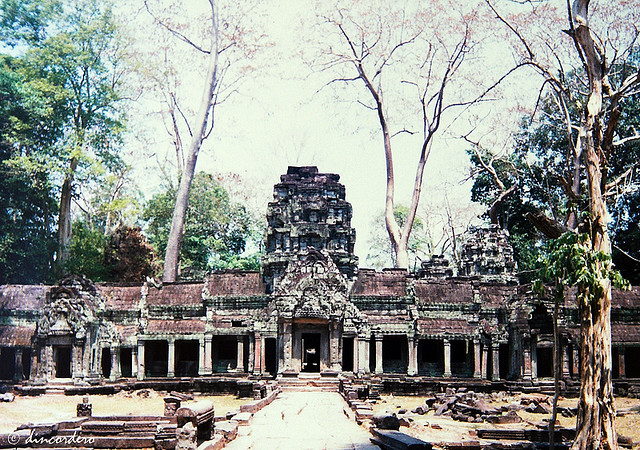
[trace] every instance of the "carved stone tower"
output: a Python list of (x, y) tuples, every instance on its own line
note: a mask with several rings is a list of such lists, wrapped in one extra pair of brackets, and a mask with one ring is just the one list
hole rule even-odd
[(281, 176), (281, 181), (274, 186), (274, 201), (269, 203), (267, 213), (268, 226), (264, 237), (265, 253), (262, 262), (264, 280), (269, 293), (273, 291), (274, 280), (285, 272), (290, 262), (299, 260), (301, 254), (312, 248), (316, 250), (326, 250), (341, 273), (350, 278), (356, 274), (358, 260), (354, 253), (355, 231), (351, 226), (352, 208), (350, 203), (345, 200), (345, 187), (339, 181), (339, 175), (318, 173), (317, 167), (313, 166), (296, 167), (290, 166), (286, 174)]
[(491, 225), (487, 227), (483, 227), (471, 230), (471, 235), (464, 244), (462, 249), (459, 276), (479, 277), (496, 282), (514, 283), (518, 281), (515, 275), (516, 267), (512, 247), (508, 240), (508, 232), (502, 229), (497, 225)]

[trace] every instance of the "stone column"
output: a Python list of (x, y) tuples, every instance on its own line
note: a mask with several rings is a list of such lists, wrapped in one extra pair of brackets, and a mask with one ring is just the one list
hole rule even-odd
[(131, 350), (132, 359), (131, 366), (132, 373), (131, 374), (132, 377), (137, 378), (138, 367), (138, 363), (137, 350), (138, 352), (137, 346), (134, 346)]
[(92, 359), (92, 348), (90, 343), (91, 339), (91, 333), (88, 331), (83, 341), (82, 376), (86, 378), (90, 374), (94, 374), (96, 370), (92, 366), (94, 362)]
[(492, 381), (496, 381), (500, 379), (499, 363), (499, 343), (495, 340), (492, 344)]
[(369, 358), (367, 342), (367, 336), (359, 336), (358, 339), (358, 373), (361, 374), (369, 373), (369, 367), (368, 360)]
[(291, 365), (292, 359), (292, 349), (293, 345), (292, 338), (293, 327), (290, 319), (282, 322), (282, 333), (281, 338), (282, 344), (281, 363), (278, 364), (278, 372), (283, 372), (292, 369)]
[(530, 348), (527, 346), (523, 346), (523, 365), (524, 365), (522, 374), (524, 379), (527, 380), (531, 380), (532, 376), (531, 355)]
[(203, 366), (205, 375), (212, 375), (212, 335), (206, 334), (204, 338), (205, 347), (204, 348), (204, 362)]
[(74, 340), (72, 344), (71, 367), (71, 375), (74, 379), (82, 377), (83, 368), (82, 367), (82, 342)]
[(121, 377), (120, 360), (120, 347), (116, 346), (112, 346), (110, 349), (111, 357), (111, 363), (110, 380), (115, 381), (116, 379)]
[(573, 352), (573, 374), (574, 378), (579, 378), (580, 368), (580, 355), (579, 348), (574, 343)]
[(246, 371), (249, 373), (253, 373), (254, 371), (255, 349), (256, 342), (253, 334), (249, 334), (248, 337), (249, 341), (248, 352), (249, 350), (248, 359), (248, 366)]
[(481, 373), (481, 378), (484, 379), (489, 379), (488, 371), (489, 349), (487, 342), (482, 343), (482, 350)]
[(45, 376), (46, 380), (50, 380), (54, 378), (53, 373), (54, 368), (53, 357), (53, 349), (51, 344), (47, 344), (45, 347), (45, 355), (44, 362)]
[(22, 381), (24, 378), (22, 361), (23, 355), (23, 351), (20, 347), (15, 349), (14, 360), (15, 369), (14, 372), (14, 381)]
[(625, 355), (625, 348), (624, 346), (620, 346), (619, 348), (618, 346), (618, 372), (619, 378), (626, 378)]
[(257, 375), (261, 374), (263, 371), (262, 356), (263, 350), (262, 350), (264, 342), (262, 336), (258, 333), (254, 333), (254, 344), (253, 357), (254, 361), (253, 366), (253, 373)]
[(409, 376), (415, 376), (418, 371), (417, 351), (418, 341), (414, 336), (407, 336), (408, 346), (408, 372), (407, 372)]
[(376, 354), (375, 363), (375, 374), (379, 374), (383, 373), (383, 335), (375, 335), (375, 356)]
[(532, 379), (536, 379), (538, 378), (537, 367), (537, 336), (533, 335), (531, 341), (531, 375)]
[(331, 321), (329, 324), (329, 367), (334, 371), (341, 371), (341, 357), (339, 349), (340, 347), (339, 332), (338, 328), (339, 324), (337, 321)]
[(29, 380), (33, 380), (37, 379), (39, 371), (38, 358), (39, 353), (40, 352), (36, 351), (37, 347), (33, 347), (31, 353), (30, 375)]
[(451, 369), (451, 347), (450, 342), (447, 338), (443, 340), (444, 352), (444, 371), (443, 376), (446, 377), (451, 377), (452, 374)]
[(241, 373), (245, 371), (244, 366), (244, 335), (238, 335), (237, 338), (237, 358), (236, 371)]
[(481, 378), (481, 349), (479, 340), (475, 340), (473, 341), (474, 347), (474, 370), (473, 377), (476, 378)]
[(167, 377), (175, 377), (175, 338), (171, 336), (168, 340), (168, 358), (167, 373)]
[(562, 348), (562, 377), (565, 378), (569, 378), (570, 376), (569, 352), (569, 347), (566, 343)]
[(198, 375), (200, 376), (205, 375), (206, 372), (205, 367), (205, 341), (204, 337), (203, 337), (199, 339), (199, 358)]
[(365, 373), (369, 374), (370, 373), (372, 372), (372, 368), (370, 367), (370, 363), (371, 343), (370, 338), (366, 340), (364, 345), (365, 351), (365, 356), (364, 354), (363, 359), (365, 362)]
[(138, 348), (137, 355), (138, 364), (137, 373), (137, 379), (142, 381), (145, 377), (145, 366), (144, 341), (138, 339), (137, 344), (137, 350)]
[(360, 363), (359, 358), (359, 339), (357, 335), (353, 337), (353, 366), (352, 370), (354, 374), (355, 374), (359, 373), (359, 367)]

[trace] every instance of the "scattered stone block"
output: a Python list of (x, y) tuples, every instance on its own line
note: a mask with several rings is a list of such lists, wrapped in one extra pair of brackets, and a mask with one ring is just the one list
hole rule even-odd
[(226, 440), (230, 441), (236, 438), (238, 431), (238, 423), (230, 421), (225, 421), (217, 423), (214, 429), (214, 433), (222, 435)]
[(197, 431), (195, 426), (191, 422), (187, 422), (184, 426), (178, 429), (176, 434), (177, 440), (175, 450), (197, 450), (197, 446), (196, 437)]
[(0, 402), (13, 402), (15, 398), (15, 396), (13, 393), (9, 392), (4, 392), (6, 393), (0, 394)]
[(380, 429), (389, 430), (399, 430), (400, 424), (398, 417), (394, 414), (388, 413), (378, 413), (380, 414), (373, 415), (372, 419), (376, 427)]
[(432, 450), (432, 445), (425, 441), (413, 437), (401, 432), (392, 430), (387, 430), (373, 429), (372, 433), (374, 437), (372, 441), (383, 448), (399, 449), (404, 450)]
[(204, 442), (199, 446), (197, 450), (221, 450), (226, 446), (227, 442), (222, 435), (217, 435), (212, 437), (212, 439)]
[(495, 424), (509, 424), (518, 423), (522, 422), (522, 420), (515, 411), (511, 411), (503, 415), (495, 415), (487, 417), (486, 420), (487, 422)]
[(249, 425), (253, 416), (253, 414), (248, 412), (240, 412), (231, 418), (231, 422), (235, 422), (239, 425)]

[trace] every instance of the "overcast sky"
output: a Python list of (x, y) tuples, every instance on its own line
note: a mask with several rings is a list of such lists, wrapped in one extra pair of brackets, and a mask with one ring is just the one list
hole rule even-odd
[[(266, 202), (270, 200), (273, 186), (290, 165), (317, 165), (320, 171), (339, 173), (354, 211), (352, 224), (357, 230), (356, 252), (363, 267), (373, 219), (383, 211), (386, 179), (382, 140), (376, 113), (359, 105), (349, 93), (331, 88), (322, 88), (329, 76), (325, 73), (314, 73), (300, 55), (300, 49), (314, 42), (316, 13), (307, 1), (260, 2), (258, 19), (251, 22), (253, 26), (261, 28), (271, 44), (265, 54), (269, 67), (257, 67), (244, 81), (237, 94), (216, 109), (214, 135), (204, 143), (196, 169), (211, 172), (230, 172), (239, 174), (251, 185), (253, 206), (266, 211)], [(466, 144), (455, 137), (456, 130), (447, 129), (436, 141), (425, 171), (422, 206), (434, 222), (441, 215), (447, 202), (461, 214), (460, 224), (465, 224), (483, 210), (479, 205), (472, 205), (469, 200), (468, 159), (465, 153)], [(130, 121), (137, 132), (128, 141), (128, 149), (134, 156), (140, 186), (147, 195), (160, 190), (157, 159), (165, 155), (172, 161), (172, 149), (158, 115), (152, 113), (162, 107), (160, 100), (147, 98), (138, 105), (139, 113)], [(394, 144), (397, 185), (396, 203), (408, 205), (419, 150), (414, 141), (399, 136)], [(178, 53), (185, 51), (184, 61), (171, 62), (183, 76), (182, 96), (194, 105), (203, 86), (197, 67), (184, 43), (176, 42), (171, 44)], [(134, 29), (141, 33), (139, 46), (152, 23), (144, 11), (140, 11), (133, 17)], [(189, 11), (196, 11), (208, 3), (204, 0), (189, 0)], [(140, 8), (142, 1), (130, 0), (132, 9)], [(440, 225), (435, 223), (433, 232), (436, 236)], [(487, 114), (494, 106), (484, 106)], [(384, 228), (374, 232), (385, 233)]]

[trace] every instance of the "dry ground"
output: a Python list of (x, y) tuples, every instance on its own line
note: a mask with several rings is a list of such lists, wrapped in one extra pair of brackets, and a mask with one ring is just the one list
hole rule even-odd
[[(20, 424), (53, 422), (76, 417), (76, 404), (82, 402), (82, 396), (44, 395), (32, 397), (18, 395), (12, 403), (0, 403), (0, 433), (8, 433), (14, 431)], [(151, 391), (146, 391), (143, 395), (141, 391), (133, 392), (122, 392), (112, 395), (91, 395), (90, 400), (94, 416), (121, 415), (162, 415), (164, 410), (163, 397), (167, 394)], [(229, 411), (239, 408), (241, 404), (251, 401), (251, 399), (239, 399), (229, 395), (210, 396), (204, 395), (196, 395), (195, 400), (208, 399), (213, 401), (216, 415), (222, 415)]]
[[(500, 425), (493, 425), (486, 423), (466, 423), (455, 421), (445, 416), (435, 416), (433, 409), (424, 415), (411, 414), (410, 411), (419, 405), (423, 405), (425, 397), (392, 396), (385, 396), (373, 406), (374, 413), (383, 412), (396, 412), (403, 408), (408, 410), (408, 416), (414, 419), (409, 428), (401, 427), (401, 430), (421, 439), (434, 443), (474, 441), (478, 439), (474, 430), (492, 428), (513, 428), (518, 429), (534, 427), (550, 417), (550, 415), (529, 413), (524, 411), (517, 411), (524, 422), (518, 424)], [(622, 397), (616, 399), (616, 407), (619, 413), (616, 422), (617, 432), (621, 435), (633, 438), (634, 448), (640, 450), (640, 399)], [(488, 403), (494, 406), (499, 407), (519, 401), (519, 396), (506, 396)], [(575, 427), (575, 418), (566, 418), (559, 415), (558, 420), (560, 425), (569, 428)], [(575, 407), (577, 403), (577, 399), (561, 399), (558, 406)]]

